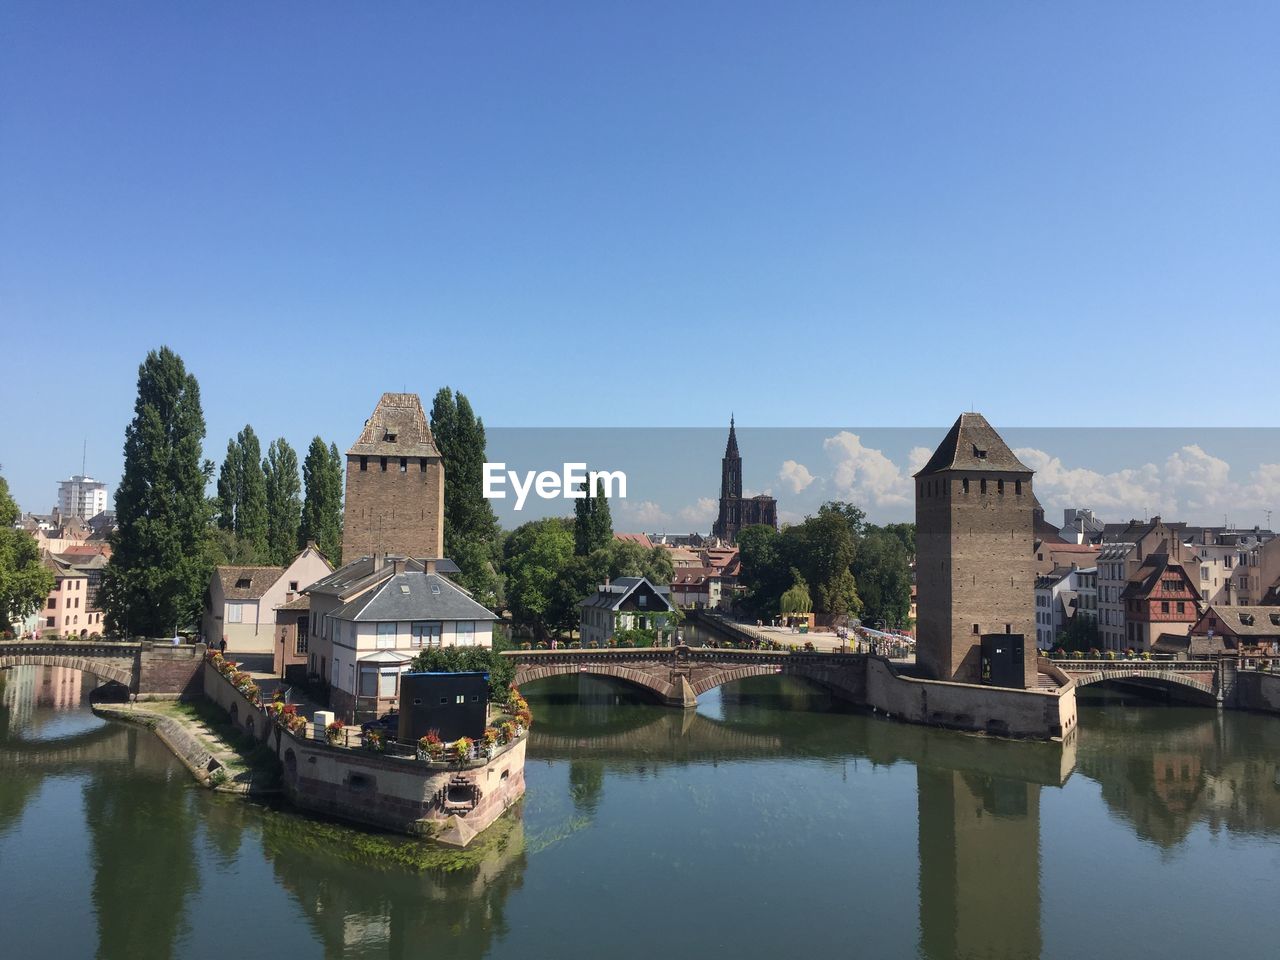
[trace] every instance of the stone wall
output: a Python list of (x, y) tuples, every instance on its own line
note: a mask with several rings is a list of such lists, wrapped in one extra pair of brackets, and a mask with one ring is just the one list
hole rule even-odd
[(201, 667), (204, 662), (206, 648), (204, 644), (181, 645), (159, 642), (148, 643), (144, 641), (139, 656), (138, 665), (137, 698), (141, 700), (150, 699), (171, 699), (191, 697), (199, 694), (202, 690)]
[[(527, 736), (504, 748), (489, 762), (473, 762), (461, 768), (456, 764), (428, 764), (414, 759), (328, 745), (324, 740), (304, 739), (286, 733), (260, 708), (248, 702), (211, 664), (206, 663), (203, 675), (205, 696), (230, 715), (236, 726), (269, 744), (282, 763), (284, 791), (295, 807), (397, 832), (437, 835), (440, 839), (462, 845), (490, 824), (524, 793), (523, 771)], [(479, 804), (464, 816), (447, 816), (437, 803), (437, 795), (457, 776), (476, 784), (481, 793)]]
[(400, 457), (388, 457), (385, 471), (380, 456), (366, 456), (366, 469), (360, 469), (361, 456), (347, 455), (342, 557), (344, 562), (379, 553), (417, 558), (438, 558), (443, 556), (444, 467), (438, 457), (408, 457), (405, 472), (400, 472)]
[(1075, 689), (1068, 688), (1057, 691), (1019, 690), (981, 685), (950, 683), (904, 677), (896, 674), (887, 662), (879, 658), (868, 658), (866, 665), (866, 704), (895, 718), (911, 722), (1018, 737), (1045, 739), (1066, 737), (1074, 730), (1076, 723)]
[(1280, 675), (1241, 670), (1236, 677), (1235, 701), (1233, 705), (1240, 709), (1272, 713), (1280, 713)]

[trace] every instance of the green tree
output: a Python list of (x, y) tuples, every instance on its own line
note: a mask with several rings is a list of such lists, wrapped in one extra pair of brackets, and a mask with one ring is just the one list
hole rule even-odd
[(742, 603), (748, 611), (759, 617), (771, 617), (777, 613), (777, 599), (791, 583), (788, 567), (782, 560), (781, 547), (781, 534), (771, 525), (751, 525), (740, 530), (736, 539), (739, 550), (741, 569), (739, 582), (745, 591)]
[(597, 488), (594, 496), (588, 494), (575, 501), (574, 533), (575, 545), (575, 553), (581, 556), (606, 547), (613, 540), (613, 534), (610, 505), (605, 494), (603, 480), (597, 480)]
[(282, 437), (270, 443), (266, 459), (263, 463), (267, 510), (267, 531), (268, 553), (272, 564), (284, 566), (291, 562), (299, 547), (298, 540), (301, 521), (301, 489), (297, 454)]
[(264, 474), (260, 442), (251, 426), (246, 425), (236, 438), (240, 448), (241, 470), (240, 498), (237, 503), (235, 532), (246, 541), (259, 559), (264, 561), (269, 555), (266, 481)]
[(219, 471), (217, 482), (217, 494), (214, 501), (214, 509), (217, 526), (225, 531), (236, 532), (236, 511), (243, 498), (242, 488), (243, 482), (243, 459), (242, 450), (236, 438), (231, 438), (228, 442), (226, 455)]
[(483, 467), (486, 457), (486, 439), (483, 421), (476, 416), (468, 399), (461, 392), (455, 393), (447, 386), (439, 390), (434, 399), (430, 418), (433, 437), (442, 457), (445, 471), (444, 547), (446, 555), (462, 570), (458, 580), (482, 602), (490, 604), (496, 603), (499, 590), (498, 573), (500, 530), (490, 502), (483, 495)]
[(414, 659), (411, 666), (414, 671), (447, 673), (466, 672), (485, 672), (489, 674), (489, 699), (500, 702), (504, 701), (515, 676), (515, 665), (507, 658), (501, 656), (499, 650), (480, 646), (448, 646), (422, 649)]
[(12, 497), (6, 480), (0, 475), (0, 619), (0, 630), (8, 630), (12, 622), (23, 620), (43, 606), (55, 582), (54, 574), (41, 563), (38, 544), (32, 534), (14, 527), (20, 516), (20, 510)]
[(335, 445), (331, 443), (327, 449), (321, 437), (315, 436), (310, 444), (302, 468), (305, 491), (297, 546), (302, 547), (309, 541), (314, 542), (322, 554), (336, 566), (341, 563), (342, 531), (342, 506), (343, 481), (342, 460)]
[(853, 565), (853, 571), (863, 604), (862, 618), (870, 623), (882, 620), (889, 626), (907, 626), (910, 612), (911, 562), (900, 531), (871, 526), (858, 544), (858, 550)]
[(158, 636), (197, 622), (211, 570), (207, 557), (206, 542), (210, 516), (204, 490), (213, 466), (201, 458), (205, 429), (198, 384), (177, 354), (164, 347), (150, 353), (140, 366), (134, 417), (125, 432), (123, 475), (115, 497), (118, 530), (113, 541), (113, 556), (104, 570), (101, 594), (108, 631)]
[(779, 603), (781, 613), (785, 615), (794, 614), (806, 614), (813, 611), (813, 605), (810, 593), (806, 582), (798, 570), (792, 569), (793, 584), (781, 596)]
[(509, 535), (504, 546), (504, 563), (507, 604), (516, 623), (530, 628), (538, 639), (544, 639), (550, 632), (563, 630), (566, 624), (574, 622), (573, 607), (581, 597), (573, 597), (576, 588), (566, 576), (574, 556), (573, 536), (567, 521), (557, 518), (547, 518), (524, 523)]

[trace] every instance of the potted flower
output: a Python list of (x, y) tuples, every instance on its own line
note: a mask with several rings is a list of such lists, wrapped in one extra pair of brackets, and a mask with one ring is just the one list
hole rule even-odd
[(482, 742), (487, 758), (492, 759), (495, 753), (498, 740), (498, 730), (493, 727), (486, 727), (483, 732), (482, 737)]
[(325, 727), (325, 737), (328, 743), (336, 746), (345, 726), (341, 720), (334, 720)]
[(443, 758), (444, 750), (444, 745), (437, 731), (431, 730), (417, 741), (417, 756), (420, 761), (437, 761)]
[(364, 733), (363, 740), (363, 744), (366, 749), (376, 752), (381, 752), (385, 750), (385, 735), (382, 731), (375, 729), (370, 729)]
[(514, 723), (508, 722), (503, 722), (498, 729), (499, 732), (500, 742), (504, 744), (509, 743), (515, 739), (516, 735)]
[(454, 759), (461, 763), (470, 759), (473, 745), (473, 741), (469, 738), (464, 736), (459, 738), (451, 745)]
[(308, 724), (306, 718), (295, 713), (290, 714), (286, 712), (285, 716), (286, 726), (290, 733), (300, 736), (304, 736), (306, 728)]

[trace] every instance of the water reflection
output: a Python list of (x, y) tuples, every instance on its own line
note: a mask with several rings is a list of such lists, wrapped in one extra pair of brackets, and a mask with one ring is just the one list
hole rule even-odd
[[(371, 865), (410, 847), (379, 847), (386, 839), (200, 792), (150, 732), (100, 721), (59, 691), (75, 684), (0, 670), (0, 900), (0, 942), (6, 956), (222, 957), (229, 949), (278, 952), (297, 957), (550, 956), (608, 941), (616, 958), (652, 956), (655, 941), (676, 942), (699, 955), (776, 956), (785, 951), (845, 955), (854, 929), (869, 954), (928, 958), (1074, 956), (1076, 919), (1063, 916), (1062, 883), (1089, 891), (1101, 864), (1114, 858), (1142, 881), (1126, 890), (1125, 910), (1151, 910), (1171, 875), (1152, 876), (1142, 851), (1196, 853), (1215, 872), (1202, 882), (1231, 896), (1250, 893), (1236, 866), (1240, 855), (1266, 856), (1280, 833), (1280, 720), (1183, 707), (1085, 706), (1078, 740), (1064, 745), (1007, 742), (901, 725), (850, 712), (794, 678), (759, 678), (724, 688), (691, 712), (653, 707), (604, 679), (557, 678), (525, 688), (538, 717), (529, 746), (531, 787), (523, 817), (509, 817), (483, 854), (453, 871)], [(661, 930), (627, 905), (630, 889), (662, 890), (672, 877), (688, 878), (700, 895), (664, 899)], [(1198, 824), (1240, 840), (1217, 850), (1192, 836)], [(1255, 947), (1277, 931), (1269, 915), (1256, 922)], [(1063, 862), (1064, 848), (1081, 852), (1081, 863)]]

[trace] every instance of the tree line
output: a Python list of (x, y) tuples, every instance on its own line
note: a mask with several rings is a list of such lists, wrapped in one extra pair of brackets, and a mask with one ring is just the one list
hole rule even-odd
[(911, 564), (915, 553), (915, 524), (893, 524), (878, 526), (867, 522), (865, 512), (855, 505), (838, 501), (825, 502), (816, 514), (780, 531), (768, 525), (749, 526), (738, 533), (741, 569), (742, 607), (752, 615), (766, 620), (778, 615), (814, 612), (832, 617), (856, 617), (869, 624), (884, 620), (886, 626), (907, 627), (910, 613)]

